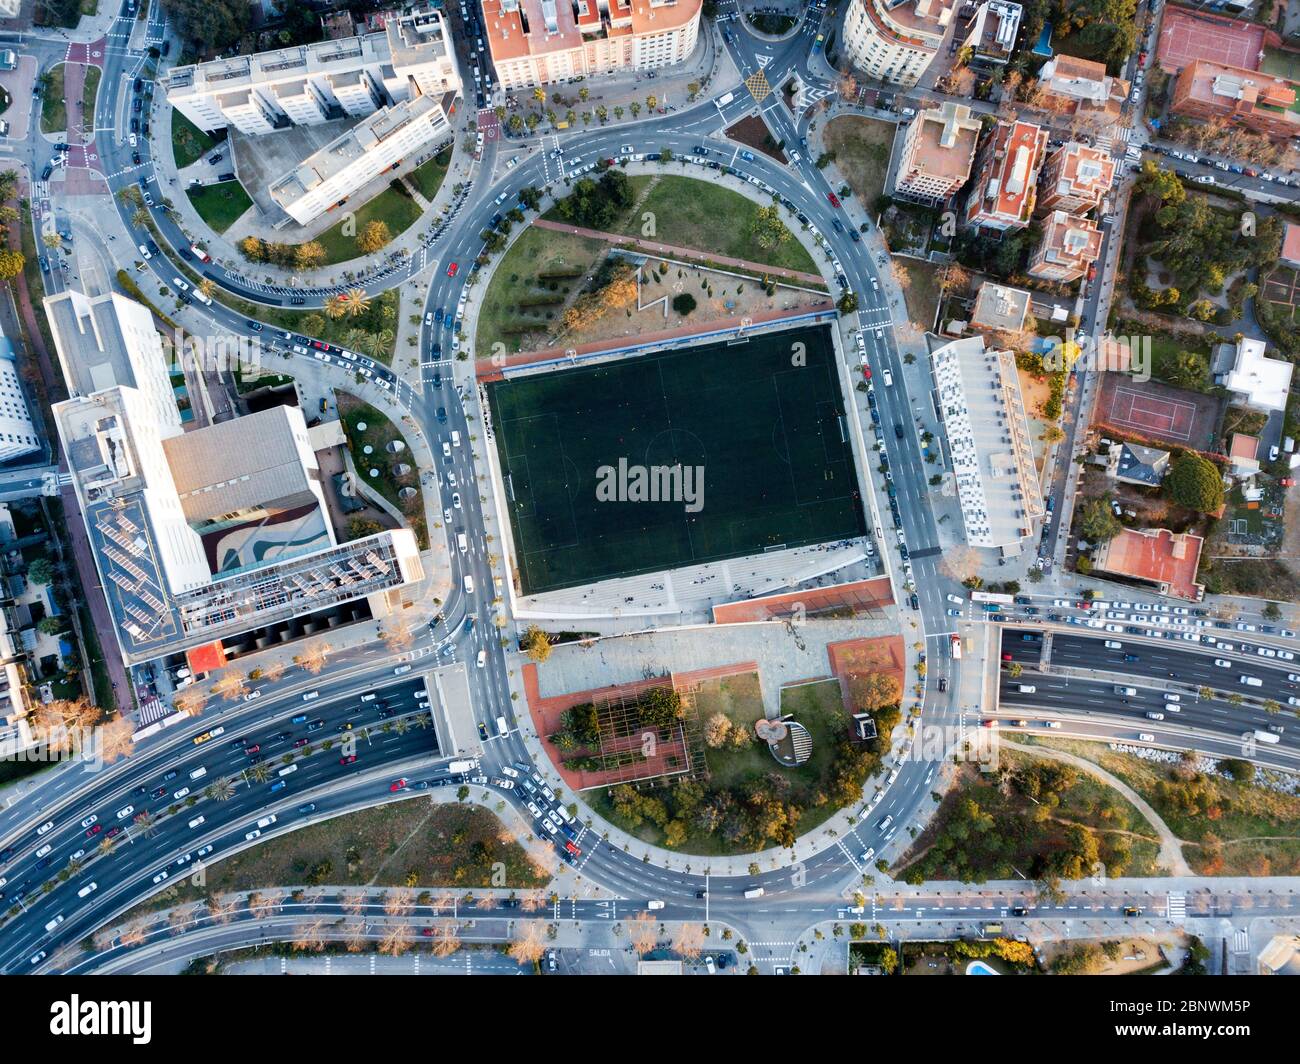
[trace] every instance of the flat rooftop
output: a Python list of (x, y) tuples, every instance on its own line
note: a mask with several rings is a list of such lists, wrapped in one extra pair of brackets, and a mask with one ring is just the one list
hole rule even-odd
[(1166, 529), (1137, 530), (1125, 528), (1116, 537), (1096, 548), (1093, 558), (1093, 569), (1141, 580), (1159, 586), (1162, 593), (1192, 601), (1200, 600), (1203, 590), (1195, 581), (1203, 539), (1189, 533), (1177, 535)]

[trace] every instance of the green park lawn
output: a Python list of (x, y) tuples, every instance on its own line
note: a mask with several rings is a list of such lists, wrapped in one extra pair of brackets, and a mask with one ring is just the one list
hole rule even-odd
[(362, 253), (358, 249), (356, 239), (371, 221), (378, 220), (386, 224), (393, 239), (419, 219), (422, 211), (413, 198), (387, 186), (383, 191), (355, 211), (353, 219), (347, 216), (350, 212), (346, 212), (339, 222), (316, 238), (326, 252), (325, 265), (335, 265), (360, 257)]
[(177, 110), (173, 110), (171, 136), (176, 169), (181, 169), (195, 162), (217, 143), (215, 139), (201, 130)]
[(40, 126), (42, 133), (49, 134), (65, 132), (68, 126), (66, 109), (64, 79), (65, 68), (62, 63), (49, 70), (45, 76), (46, 82), (43, 90)]
[(252, 204), (251, 199), (238, 181), (227, 181), (189, 189), (186, 193), (191, 203), (208, 226), (218, 233), (224, 233)]
[(439, 190), (446, 176), (451, 159), (451, 149), (446, 149), (438, 155), (424, 163), (407, 175), (407, 179), (427, 201), (432, 201)]
[(100, 84), (102, 73), (99, 67), (91, 66), (86, 69), (83, 87), (82, 114), (84, 121), (92, 121), (95, 114), (95, 107), (98, 88)]

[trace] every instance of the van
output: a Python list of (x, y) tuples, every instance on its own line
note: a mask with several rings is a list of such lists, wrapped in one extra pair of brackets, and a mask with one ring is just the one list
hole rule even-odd
[(284, 789), (287, 785), (283, 779), (278, 779), (270, 786), (270, 792), (275, 793)]
[(1163, 712), (1149, 711), (1144, 715), (1149, 719), (1159, 721), (1165, 720)]
[(466, 534), (462, 532), (457, 534), (457, 546), (461, 554), (467, 553), (468, 547)]
[(953, 603), (956, 605), (961, 606), (965, 604), (965, 600), (958, 596), (953, 594), (948, 594), (946, 597), (948, 601)]
[(376, 700), (377, 696), (374, 692), (365, 694), (360, 697), (360, 701), (364, 703), (374, 701)]
[(59, 914), (45, 924), (45, 932), (51, 932), (60, 924), (64, 921), (64, 914)]
[(661, 900), (649, 900), (647, 906), (649, 910), (662, 910), (665, 906), (665, 902)]
[(502, 738), (508, 735), (509, 729), (508, 724), (504, 716), (498, 716), (496, 719), (496, 725), (498, 733)]
[(1019, 693), (1029, 694), (1030, 693), (1036, 693), (1036, 686), (1021, 684), (1017, 686)]
[(471, 596), (474, 592), (474, 581), (472, 575), (466, 574), (464, 578), (464, 593)]
[(716, 974), (716, 966), (713, 957), (710, 955), (706, 955), (704, 959), (707, 971), (711, 975)]
[(1176, 703), (1181, 701), (1181, 695), (1173, 692), (1165, 692), (1164, 697), (1167, 702), (1174, 702)]
[(205, 823), (205, 817), (201, 815), (191, 819), (188, 823), (188, 827), (191, 829), (195, 829)]
[(460, 433), (454, 429), (451, 433), (451, 440), (453, 447), (459, 448), (461, 445)]
[(882, 372), (884, 383), (886, 387), (892, 387), (893, 381), (892, 375), (890, 369), (884, 368)]
[(301, 714), (293, 717), (291, 720), (291, 724), (298, 724), (305, 723), (308, 718), (306, 714)]
[(562, 805), (557, 805), (555, 812), (567, 823), (571, 824), (575, 822), (574, 816)]
[(278, 775), (280, 777), (284, 777), (290, 775), (298, 770), (298, 764), (294, 763), (287, 766), (279, 770)]
[(1129, 697), (1134, 697), (1137, 693), (1135, 688), (1127, 686), (1115, 686), (1114, 691), (1116, 694)]
[(476, 663), (478, 668), (484, 668), (486, 663), (486, 650), (479, 650), (477, 656)]
[(1138, 733), (1138, 740), (1145, 742), (1155, 742), (1155, 736), (1151, 733), (1144, 733)]
[(744, 897), (748, 899), (759, 898), (765, 895), (765, 889), (761, 887), (752, 887), (744, 891)]
[(1244, 685), (1255, 687), (1262, 687), (1263, 682), (1261, 678), (1252, 676), (1246, 676), (1244, 675), (1239, 677), (1239, 682)]
[(189, 779), (192, 781), (200, 779), (206, 775), (207, 771), (206, 767), (200, 767), (189, 773)]
[(277, 821), (277, 816), (273, 814), (262, 818), (257, 821), (257, 826), (259, 829), (266, 828)]
[(319, 691), (315, 690), (302, 694), (302, 701), (310, 701), (319, 698)]

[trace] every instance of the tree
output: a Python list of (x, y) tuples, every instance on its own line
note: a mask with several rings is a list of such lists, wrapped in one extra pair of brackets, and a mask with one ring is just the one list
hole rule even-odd
[(205, 790), (206, 796), (215, 801), (226, 801), (233, 797), (235, 785), (229, 777), (221, 777), (210, 784)]
[(241, 698), (246, 693), (247, 687), (246, 679), (243, 674), (232, 668), (223, 673), (211, 686), (211, 690), (214, 695), (218, 695), (229, 701), (235, 701)]
[(346, 312), (346, 308), (344, 304), (344, 298), (342, 294), (336, 294), (327, 297), (323, 305), (326, 316), (332, 320), (336, 320), (342, 317)]
[(47, 557), (40, 557), (35, 559), (29, 564), (27, 572), (27, 579), (29, 583), (43, 586), (51, 584), (54, 578), (54, 565)]
[(203, 708), (207, 700), (207, 694), (193, 685), (178, 692), (173, 696), (172, 703), (175, 710), (193, 715), (197, 715)]
[(1106, 542), (1118, 535), (1124, 528), (1113, 514), (1109, 504), (1110, 498), (1108, 493), (1103, 497), (1086, 501), (1079, 508), (1079, 528), (1081, 536), (1089, 543), (1101, 543)]
[(382, 626), (381, 635), (387, 649), (394, 651), (404, 650), (414, 642), (414, 634), (409, 624), (405, 619), (399, 617), (389, 624)]
[(354, 318), (359, 316), (369, 309), (370, 299), (365, 290), (360, 288), (352, 288), (343, 293), (340, 297), (345, 313), (350, 317)]
[(849, 682), (850, 696), (857, 707), (870, 711), (881, 709), (898, 703), (901, 697), (901, 685), (899, 679), (894, 675), (882, 672), (852, 673)]
[(1013, 662), (1008, 665), (1007, 674), (1012, 679), (1017, 679), (1023, 674), (1023, 665), (1018, 662)]
[(841, 314), (849, 314), (857, 310), (859, 303), (858, 298), (855, 293), (850, 290), (845, 290), (836, 303), (837, 308)]
[(683, 922), (678, 927), (672, 941), (672, 950), (688, 961), (694, 961), (700, 956), (705, 938), (704, 927), (698, 923), (688, 922)]
[(681, 293), (673, 298), (671, 304), (674, 312), (683, 317), (687, 316), (695, 310), (697, 306), (697, 302), (693, 295), (689, 293)]
[(514, 940), (507, 951), (509, 956), (519, 964), (536, 964), (546, 952), (540, 922), (535, 919), (521, 924)]
[(294, 262), (296, 269), (305, 270), (316, 268), (324, 264), (327, 254), (322, 244), (314, 240), (310, 240), (297, 245), (294, 254)]
[(42, 633), (47, 635), (56, 636), (65, 630), (66, 625), (63, 619), (57, 616), (45, 616), (36, 625), (37, 630)]
[(294, 663), (313, 675), (320, 674), (332, 649), (329, 643), (323, 640), (317, 639), (307, 644), (301, 653), (293, 657)]
[(521, 644), (532, 661), (539, 663), (543, 663), (548, 660), (552, 652), (552, 645), (546, 632), (535, 624), (528, 627)]
[(202, 295), (210, 299), (214, 296), (217, 290), (216, 284), (211, 278), (205, 277), (197, 284), (196, 289)]
[(1276, 602), (1268, 601), (1261, 614), (1269, 620), (1278, 620), (1281, 616), (1281, 610)]
[(722, 747), (726, 742), (732, 726), (730, 719), (723, 712), (719, 711), (708, 718), (704, 725), (703, 736), (706, 746), (715, 749)]
[(653, 950), (657, 943), (656, 922), (647, 911), (642, 911), (627, 921), (628, 942), (638, 954), (643, 956)]
[(1223, 480), (1218, 468), (1210, 461), (1192, 452), (1184, 452), (1175, 459), (1167, 480), (1167, 488), (1174, 501), (1187, 508), (1206, 513), (1216, 512), (1222, 507), (1224, 498)]
[(357, 237), (357, 244), (360, 251), (367, 254), (377, 252), (390, 242), (392, 237), (389, 227), (385, 222), (377, 219), (369, 222)]
[(766, 250), (776, 248), (791, 238), (791, 233), (780, 216), (780, 210), (775, 204), (758, 208), (750, 223), (749, 232), (759, 246)]

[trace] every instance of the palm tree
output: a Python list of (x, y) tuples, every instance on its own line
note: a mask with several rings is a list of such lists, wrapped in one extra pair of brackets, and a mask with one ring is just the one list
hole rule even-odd
[(102, 838), (98, 845), (99, 852), (103, 855), (106, 856), (112, 853), (115, 847), (115, 843), (114, 839)]
[(405, 734), (409, 729), (410, 725), (408, 719), (404, 717), (398, 717), (394, 722), (394, 730), (399, 736)]
[(143, 208), (139, 208), (132, 214), (132, 221), (135, 226), (144, 228), (149, 220), (149, 213)]
[(589, 90), (585, 85), (579, 88), (579, 98), (585, 103), (589, 97)]
[(206, 277), (201, 280), (197, 286), (197, 291), (209, 299), (213, 297), (217, 289), (216, 283), (210, 278)]
[(369, 308), (370, 299), (364, 289), (356, 288), (347, 291), (339, 297), (343, 302), (344, 309), (350, 317), (356, 317), (364, 313)]
[(256, 782), (261, 783), (265, 782), (269, 778), (270, 768), (263, 762), (259, 762), (246, 769), (247, 773)]
[(533, 91), (533, 98), (539, 103), (544, 103), (546, 99), (546, 93), (544, 88), (538, 86)]
[(157, 817), (148, 810), (145, 810), (135, 816), (134, 821), (142, 837), (149, 838), (155, 834), (158, 828)]
[(210, 799), (217, 801), (225, 801), (233, 797), (235, 786), (234, 782), (228, 777), (221, 777), (209, 785), (205, 792)]
[(327, 317), (331, 319), (337, 319), (343, 316), (346, 312), (346, 308), (343, 294), (338, 294), (327, 297), (323, 308)]

